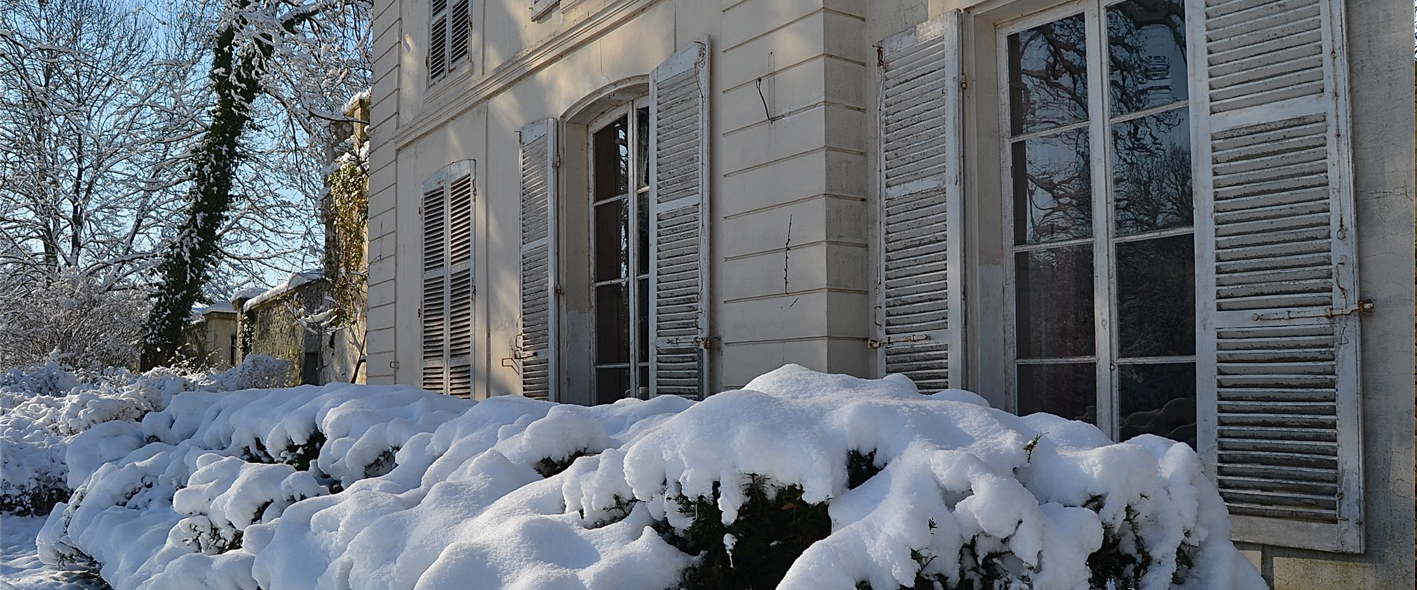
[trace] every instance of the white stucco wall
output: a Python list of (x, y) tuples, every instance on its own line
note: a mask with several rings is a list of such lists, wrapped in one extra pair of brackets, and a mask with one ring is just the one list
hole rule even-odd
[[(701, 37), (711, 38), (711, 332), (722, 340), (709, 377), (715, 390), (740, 386), (752, 377), (788, 362), (858, 374), (869, 373), (866, 220), (867, 180), (863, 131), (867, 121), (863, 87), (869, 50), (864, 33), (863, 1), (842, 2), (749, 0), (740, 2), (587, 0), (564, 4), (538, 22), (529, 21), (523, 0), (495, 0), (474, 9), (474, 48), (470, 73), (454, 73), (428, 90), (421, 65), (426, 6), (415, 2), (377, 11), (376, 63), (399, 65), (393, 72), (381, 72), (375, 89), (371, 194), (370, 382), (414, 382), (417, 378), (418, 243), (393, 237), (418, 235), (418, 185), (441, 166), (462, 159), (477, 160), (476, 251), (477, 397), (519, 392), (516, 370), (502, 366), (516, 335), (518, 292), (518, 128), (533, 120), (574, 116), (573, 107), (607, 86), (645, 75), (674, 51)], [(577, 195), (575, 170), (581, 164), (563, 162), (562, 193)], [(574, 268), (585, 247), (562, 243), (563, 267)], [(773, 114), (784, 118), (769, 124), (755, 83), (760, 76)]]

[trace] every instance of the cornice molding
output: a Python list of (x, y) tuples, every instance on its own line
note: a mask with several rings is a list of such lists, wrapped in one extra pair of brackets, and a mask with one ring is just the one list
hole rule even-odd
[[(537, 46), (527, 49), (455, 94), (450, 98), (399, 129), (392, 138), (397, 151), (436, 130), (452, 119), (478, 106), (517, 82), (554, 62), (567, 53), (589, 42), (638, 15), (663, 0), (618, 0), (553, 36)], [(459, 80), (449, 80), (450, 84), (438, 94), (448, 95), (455, 85), (461, 87), (466, 83)]]

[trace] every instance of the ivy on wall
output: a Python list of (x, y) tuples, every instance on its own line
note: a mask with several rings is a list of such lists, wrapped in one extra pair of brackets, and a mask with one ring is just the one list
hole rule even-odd
[(363, 166), (355, 163), (346, 163), (328, 177), (330, 225), (328, 229), (326, 256), (326, 275), (331, 282), (331, 295), (337, 305), (331, 320), (333, 326), (350, 326), (357, 323), (357, 317), (364, 306), (365, 286), (367, 279), (365, 268), (364, 238), (367, 227), (368, 212), (367, 173)]

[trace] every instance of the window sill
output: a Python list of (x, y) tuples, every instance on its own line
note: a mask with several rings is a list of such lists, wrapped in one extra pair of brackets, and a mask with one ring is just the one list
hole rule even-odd
[(475, 67), (474, 69), (470, 56), (459, 61), (453, 70), (438, 80), (429, 82), (424, 94), (423, 102), (425, 109), (441, 100), (449, 87), (456, 86), (466, 87), (473, 78)]

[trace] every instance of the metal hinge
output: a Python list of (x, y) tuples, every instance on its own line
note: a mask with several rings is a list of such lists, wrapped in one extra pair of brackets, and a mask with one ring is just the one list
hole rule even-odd
[(899, 343), (925, 341), (931, 338), (925, 334), (912, 334), (901, 336), (890, 336), (883, 340), (872, 339), (868, 340), (868, 348), (876, 349)]
[(694, 344), (698, 347), (705, 350), (721, 350), (721, 339), (718, 337), (696, 337), (694, 340)]
[(539, 354), (535, 351), (526, 351), (524, 341), (526, 336), (522, 333), (518, 333), (515, 337), (512, 349), (512, 354), (511, 358), (517, 360), (523, 360), (531, 358), (536, 358)]
[(1365, 314), (1373, 312), (1375, 305), (1372, 300), (1362, 300), (1355, 305), (1342, 308), (1330, 308), (1307, 310), (1288, 310), (1281, 312), (1254, 313), (1252, 318), (1257, 321), (1317, 318), (1323, 317), (1328, 318), (1333, 318), (1355, 314)]

